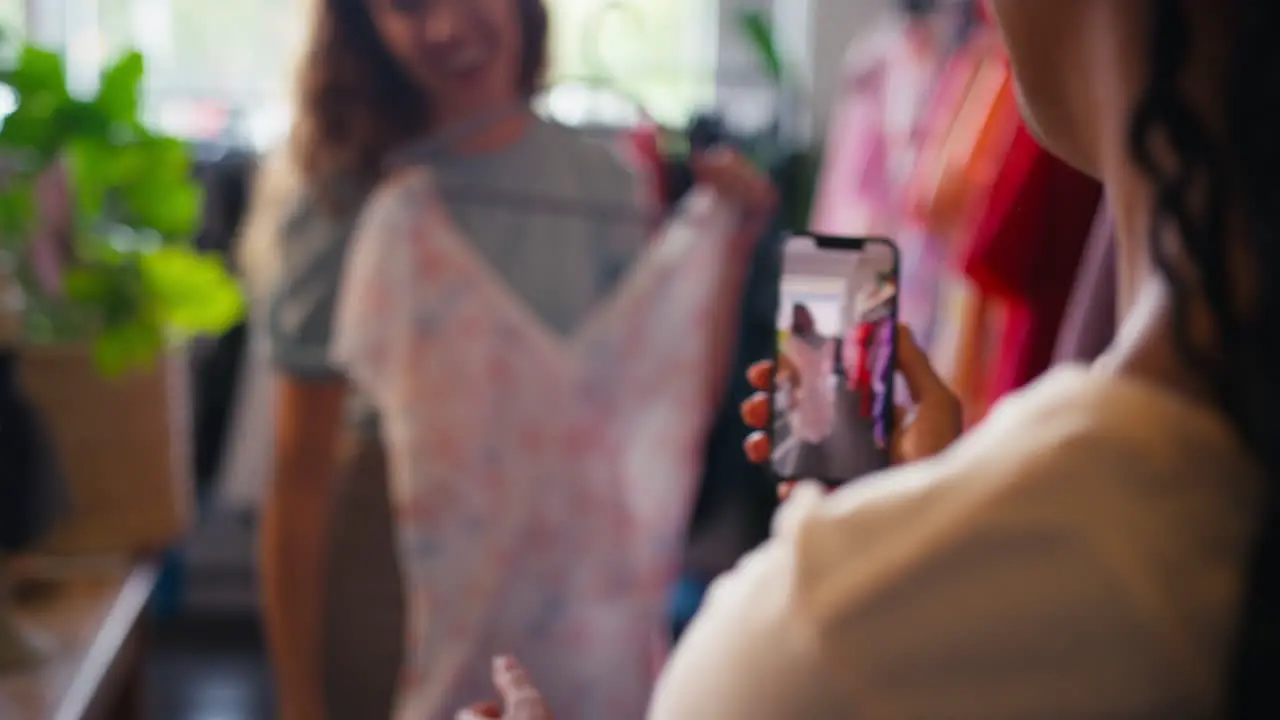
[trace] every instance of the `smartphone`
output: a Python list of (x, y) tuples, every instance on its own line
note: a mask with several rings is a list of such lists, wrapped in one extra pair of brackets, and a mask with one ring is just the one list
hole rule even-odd
[(782, 245), (776, 352), (777, 379), (771, 396), (771, 468), (778, 481), (817, 480), (831, 487), (840, 485), (889, 465), (895, 411), (896, 335), (898, 316), (899, 251), (891, 240), (875, 237), (838, 237), (794, 232)]

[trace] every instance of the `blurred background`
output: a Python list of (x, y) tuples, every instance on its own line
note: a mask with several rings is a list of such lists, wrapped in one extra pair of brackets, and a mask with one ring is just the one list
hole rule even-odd
[[(18, 252), (0, 242), (0, 531), (0, 553), (0, 719), (136, 718), (164, 720), (250, 720), (273, 717), (272, 678), (261, 635), (255, 546), (263, 491), (272, 470), (270, 360), (252, 319), (258, 316), (241, 240), (252, 196), (270, 194), (261, 173), (264, 160), (286, 141), (294, 115), (295, 81), (310, 18), (309, 0), (0, 0), (0, 23), (10, 43), (0, 90), (1, 146), (31, 149), (48, 160), (74, 149), (62, 202), (83, 205), (91, 187), (122, 189), (133, 204), (125, 220), (105, 201), (89, 209), (100, 222), (87, 266), (64, 271), (72, 250), (52, 241)], [(773, 176), (784, 196), (774, 240), (786, 227), (894, 237), (902, 248), (903, 315), (950, 373), (975, 419), (1005, 387), (986, 376), (1009, 314), (964, 271), (966, 255), (1018, 122), (1003, 56), (971, 0), (545, 0), (551, 17), (549, 84), (535, 105), (546, 118), (634, 148), (637, 128), (654, 138), (668, 206), (689, 186), (688, 148), (726, 141), (745, 151)], [(746, 300), (734, 386), (711, 442), (690, 541), (734, 515), (729, 555), (706, 562), (721, 570), (766, 535), (775, 495), (762, 474), (748, 494), (736, 405), (745, 363), (773, 351), (777, 272), (762, 249)], [(19, 169), (1, 169), (0, 237), (43, 236), (29, 209), (59, 195)], [(100, 117), (123, 112), (148, 133), (136, 149), (146, 161), (89, 152)], [(47, 471), (58, 464), (67, 498), (35, 497), (22, 483)], [(4, 413), (18, 418), (34, 406), (47, 428), (17, 438)], [(179, 356), (164, 353), (163, 339), (175, 327), (194, 337)], [(140, 288), (155, 295), (146, 313), (133, 304)], [(119, 268), (127, 266), (156, 281), (139, 284)], [(52, 301), (64, 285), (74, 308)], [(73, 141), (50, 139), (51, 126)], [(1083, 208), (1091, 219), (1098, 195)]]
[[(811, 76), (817, 99), (829, 96), (850, 32), (893, 2), (889, 0), (797, 0), (774, 3), (757, 0), (635, 0), (627, 3), (596, 0), (549, 0), (553, 20), (550, 49), (553, 86), (546, 100), (550, 111), (565, 122), (627, 121), (636, 109), (615, 98), (606, 103), (589, 92), (605, 83), (622, 88), (660, 122), (679, 126), (710, 106), (729, 109), (736, 123), (747, 125), (771, 120), (773, 96), (740, 23), (743, 11), (762, 11), (777, 21), (779, 35), (802, 72)], [(307, 29), (307, 0), (195, 2), (190, 0), (1, 0), (0, 21), (32, 41), (64, 52), (71, 81), (82, 89), (94, 83), (100, 70), (124, 49), (137, 49), (146, 55), (145, 106), (147, 118), (166, 131), (196, 141), (263, 150), (281, 139), (288, 130), (297, 57)]]

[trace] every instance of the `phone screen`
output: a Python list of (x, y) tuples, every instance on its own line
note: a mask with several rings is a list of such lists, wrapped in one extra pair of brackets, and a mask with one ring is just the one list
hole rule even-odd
[(780, 480), (814, 479), (836, 486), (888, 465), (894, 410), (895, 342), (898, 288), (898, 251), (890, 240), (878, 238), (843, 238), (802, 234), (791, 236), (784, 245), (778, 314), (777, 377), (772, 398), (772, 469)]

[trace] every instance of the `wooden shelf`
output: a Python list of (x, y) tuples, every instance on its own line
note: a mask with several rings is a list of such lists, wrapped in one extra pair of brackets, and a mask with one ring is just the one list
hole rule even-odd
[(7, 720), (109, 720), (138, 717), (146, 636), (145, 610), (156, 584), (157, 572), (155, 565), (141, 564), (128, 571), (108, 570), (68, 573), (60, 578), (42, 600), (17, 606), (18, 624), (51, 644), (51, 655), (44, 663), (28, 671), (0, 677), (0, 718)]

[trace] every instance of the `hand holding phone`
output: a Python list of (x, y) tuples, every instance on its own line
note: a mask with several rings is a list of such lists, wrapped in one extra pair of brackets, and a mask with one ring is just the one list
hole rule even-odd
[(928, 458), (942, 451), (963, 432), (963, 408), (960, 400), (934, 369), (927, 354), (916, 341), (908, 328), (899, 325), (896, 342), (896, 366), (912, 402), (911, 410), (904, 413), (904, 408), (897, 407), (891, 459), (895, 464)]
[[(916, 342), (908, 329), (900, 325), (897, 329), (895, 341), (897, 368), (912, 399), (911, 408), (899, 405), (894, 408), (895, 419), (891, 435), (890, 462), (896, 464), (925, 459), (945, 449), (963, 431), (962, 410), (959, 400), (932, 367), (925, 352)], [(752, 365), (747, 374), (750, 385), (757, 391), (741, 405), (742, 418), (746, 425), (756, 430), (745, 440), (744, 451), (752, 463), (765, 464), (771, 462), (772, 448), (770, 433), (772, 394), (778, 373), (773, 360), (765, 360)], [(779, 485), (779, 496), (785, 500), (796, 480), (782, 479)]]
[[(747, 440), (745, 449), (751, 461), (771, 466), (783, 492), (796, 480), (813, 479), (833, 487), (892, 464), (922, 459), (942, 450), (963, 431), (960, 401), (933, 369), (926, 353), (916, 342), (910, 331), (898, 324), (898, 251), (891, 241), (881, 238), (847, 238), (796, 233), (784, 245), (779, 293), (777, 353), (774, 359), (759, 363), (748, 372), (748, 380), (758, 392), (742, 405), (743, 420), (756, 431)], [(896, 391), (896, 376), (903, 377), (905, 393)]]
[(795, 233), (783, 245), (777, 324), (779, 340), (775, 360), (781, 371), (772, 386), (769, 465), (780, 480), (815, 479), (832, 486), (888, 466), (895, 425), (895, 337), (897, 322), (898, 252), (889, 240), (878, 238), (848, 238)]

